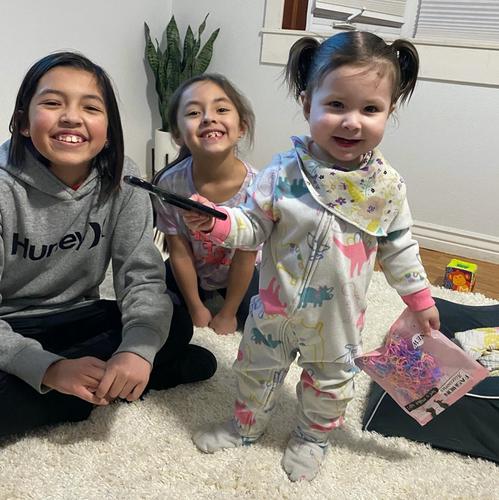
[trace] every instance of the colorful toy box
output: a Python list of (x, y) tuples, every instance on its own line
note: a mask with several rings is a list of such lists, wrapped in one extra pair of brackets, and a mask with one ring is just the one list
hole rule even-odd
[(452, 259), (447, 265), (444, 278), (444, 287), (452, 290), (469, 292), (472, 291), (475, 284), (477, 268), (476, 264), (455, 259)]

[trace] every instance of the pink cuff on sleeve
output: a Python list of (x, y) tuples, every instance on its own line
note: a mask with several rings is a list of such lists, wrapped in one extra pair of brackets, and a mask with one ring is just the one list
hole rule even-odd
[(223, 221), (219, 219), (214, 219), (215, 223), (210, 233), (210, 239), (214, 242), (220, 244), (224, 242), (230, 232), (231, 226), (231, 222), (230, 218), (229, 213), (224, 207), (217, 206), (216, 209), (222, 211), (228, 215), (227, 219)]
[(417, 292), (407, 295), (401, 297), (404, 302), (409, 308), (411, 311), (416, 312), (424, 310), (436, 305), (431, 295), (431, 291), (428, 287)]

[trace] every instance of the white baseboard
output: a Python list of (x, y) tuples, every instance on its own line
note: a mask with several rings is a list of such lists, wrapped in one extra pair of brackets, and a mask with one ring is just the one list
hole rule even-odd
[(422, 248), (430, 249), (458, 256), (499, 264), (499, 238), (493, 236), (477, 233), (470, 232), (454, 228), (416, 221), (412, 228), (413, 235)]
[[(449, 227), (415, 221), (412, 230), (413, 235), (422, 248), (429, 249), (461, 257), (499, 264), (499, 238), (493, 236), (465, 231)], [(163, 246), (163, 235), (156, 235), (155, 242), (162, 253), (165, 260), (168, 255)]]

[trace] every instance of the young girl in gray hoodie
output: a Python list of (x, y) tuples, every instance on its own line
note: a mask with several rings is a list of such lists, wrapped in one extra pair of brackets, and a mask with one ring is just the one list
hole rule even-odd
[[(149, 388), (161, 389), (210, 377), (216, 369), (216, 360), (208, 350), (190, 344), (193, 328), (187, 310), (173, 306), (165, 286), (163, 261), (153, 243), (151, 202), (147, 194), (122, 183), (124, 174), (138, 175), (138, 169), (130, 159), (124, 157), (123, 135), (118, 107), (111, 83), (105, 71), (80, 54), (60, 51), (42, 58), (29, 69), (20, 87), (10, 125), (11, 139), (0, 147), (0, 405), (0, 436), (23, 432), (41, 425), (86, 419), (95, 405), (105, 405), (117, 398), (135, 401)], [(116, 300), (100, 300), (99, 289), (111, 262)]]

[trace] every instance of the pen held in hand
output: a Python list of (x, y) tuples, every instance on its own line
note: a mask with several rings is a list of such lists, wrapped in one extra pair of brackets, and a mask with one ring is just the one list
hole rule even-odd
[(162, 201), (183, 209), (187, 211), (193, 210), (203, 214), (206, 214), (221, 220), (227, 220), (227, 214), (186, 197), (175, 194), (158, 187), (143, 179), (131, 175), (127, 175), (122, 178), (127, 184), (144, 189), (158, 197)]

